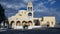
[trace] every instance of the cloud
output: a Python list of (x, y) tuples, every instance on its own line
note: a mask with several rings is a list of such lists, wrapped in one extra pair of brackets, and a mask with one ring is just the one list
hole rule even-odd
[[(1, 3), (7, 8), (18, 10), (19, 8), (26, 7), (26, 4), (23, 4), (29, 2), (30, 1), (32, 2), (37, 1), (39, 0), (21, 0), (24, 2), (19, 4), (17, 3), (18, 4), (12, 3), (14, 4), (10, 3), (10, 4), (7, 2), (0, 2)], [(46, 2), (41, 2), (37, 3), (34, 7), (34, 11), (37, 12), (46, 12), (50, 10), (49, 8), (44, 5), (45, 3), (46, 5), (48, 1), (49, 4), (49, 1), (51, 5), (55, 3), (57, 1), (53, 0), (48, 0), (47, 2), (45, 1)], [(16, 1), (17, 1), (18, 0), (16, 0)]]
[(17, 10), (22, 7), (24, 7), (23, 3), (21, 6), (21, 4), (19, 5), (9, 4), (5, 7)]
[(43, 2), (38, 3), (35, 7), (35, 10), (33, 11), (38, 12), (44, 12), (48, 11), (48, 9), (44, 4), (46, 3)]
[[(40, 3), (36, 4), (34, 8), (34, 12), (41, 12), (46, 14), (47, 13), (48, 15), (51, 15), (51, 16), (56, 16), (56, 18), (59, 18), (60, 17), (60, 13), (59, 12), (58, 13), (56, 8), (51, 7), (50, 8), (45, 6), (45, 4), (47, 4), (46, 2), (40, 2)], [(53, 1), (54, 2), (54, 1)], [(52, 2), (51, 2), (52, 3)], [(53, 4), (54, 4), (54, 3)], [(51, 5), (51, 4), (50, 4)], [(48, 6), (49, 6), (49, 5)], [(58, 20), (58, 19), (57, 20)]]
[(27, 3), (31, 1), (32, 2), (37, 1), (39, 0), (21, 0), (26, 3)]
[(10, 4), (6, 2), (0, 2), (1, 4), (7, 8), (9, 8), (17, 10), (20, 8), (25, 7), (27, 6), (23, 3), (17, 4), (19, 5), (15, 4), (11, 4), (10, 2)]
[(53, 5), (56, 1), (53, 1), (49, 4)]
[(48, 4), (50, 1), (51, 6), (52, 5), (57, 1), (53, 0), (48, 0)]
[(52, 13), (60, 17), (60, 13), (59, 10), (58, 12), (56, 8), (50, 8), (49, 12), (50, 10), (50, 13)]
[(48, 0), (48, 2), (54, 1), (52, 0)]
[[(56, 2), (55, 0), (48, 0), (48, 1), (40, 2), (38, 4), (35, 5), (34, 10), (35, 12), (48, 12), (49, 14), (52, 14), (50, 13), (50, 8), (48, 7), (47, 6), (52, 5)], [(53, 7), (52, 7), (52, 10), (56, 10), (56, 9), (53, 9)], [(45, 4), (47, 5), (46, 7)], [(49, 3), (50, 2), (50, 4)], [(49, 4), (49, 5), (48, 4)]]

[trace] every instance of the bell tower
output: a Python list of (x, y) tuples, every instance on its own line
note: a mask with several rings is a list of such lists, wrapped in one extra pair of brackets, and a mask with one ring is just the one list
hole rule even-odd
[(28, 2), (27, 8), (28, 14), (29, 17), (32, 18), (33, 18), (33, 7), (32, 2)]
[(33, 11), (33, 7), (32, 2), (28, 2), (27, 11), (32, 12)]
[(33, 6), (32, 2), (28, 2), (27, 8), (29, 20), (32, 21), (32, 25), (34, 26), (33, 17), (34, 15)]

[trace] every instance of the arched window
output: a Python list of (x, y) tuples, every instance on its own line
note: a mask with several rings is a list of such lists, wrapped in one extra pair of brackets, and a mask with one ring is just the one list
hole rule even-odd
[(28, 13), (28, 16), (32, 16), (32, 13)]
[(22, 25), (21, 24), (20, 21), (17, 21), (16, 24), (18, 26)]
[(19, 16), (22, 16), (20, 13)]
[(10, 28), (13, 28), (14, 27), (14, 23), (16, 22), (12, 21), (11, 20)]
[(28, 11), (32, 11), (32, 7), (28, 7)]
[(11, 26), (14, 22), (15, 21), (11, 21)]

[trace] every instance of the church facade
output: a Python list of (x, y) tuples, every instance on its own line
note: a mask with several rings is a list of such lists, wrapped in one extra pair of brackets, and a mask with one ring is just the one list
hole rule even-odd
[[(53, 16), (45, 16), (42, 18), (35, 18), (33, 17), (34, 15), (33, 5), (32, 2), (28, 2), (27, 9), (28, 10), (19, 10), (17, 14), (13, 16), (8, 18), (10, 26), (12, 27), (10, 28), (17, 29), (22, 29), (24, 25), (26, 25), (30, 28), (33, 29), (31, 28), (37, 27), (35, 28), (40, 27), (46, 26), (49, 27), (55, 27), (55, 17)], [(38, 16), (38, 15), (37, 14), (37, 16)]]

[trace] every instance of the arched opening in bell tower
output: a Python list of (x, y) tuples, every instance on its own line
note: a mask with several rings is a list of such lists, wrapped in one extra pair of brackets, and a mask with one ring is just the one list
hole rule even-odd
[(32, 13), (28, 13), (28, 16), (32, 16)]
[(32, 7), (28, 7), (28, 11), (32, 11)]

